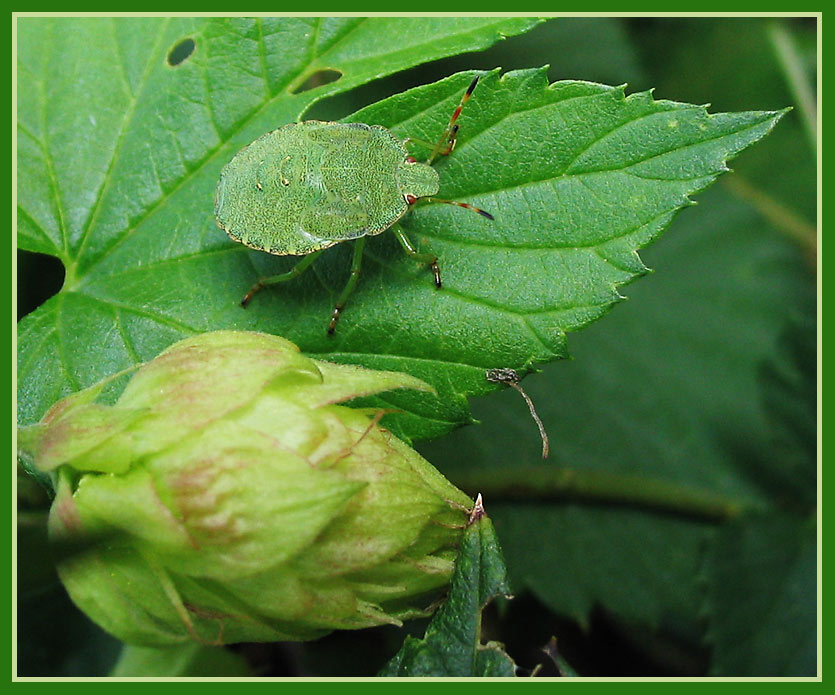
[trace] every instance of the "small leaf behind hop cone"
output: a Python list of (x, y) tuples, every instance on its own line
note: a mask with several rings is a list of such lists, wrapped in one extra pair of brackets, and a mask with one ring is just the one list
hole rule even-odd
[(482, 514), (473, 514), (472, 520), (463, 537), (448, 599), (431, 620), (423, 639), (407, 637), (399, 652), (380, 672), (379, 676), (395, 676), (512, 677), (516, 676), (514, 662), (505, 652), (502, 645), (495, 642), (481, 643), (481, 617), (483, 608), (495, 597), (510, 595), (504, 560), (492, 522), (481, 510)]

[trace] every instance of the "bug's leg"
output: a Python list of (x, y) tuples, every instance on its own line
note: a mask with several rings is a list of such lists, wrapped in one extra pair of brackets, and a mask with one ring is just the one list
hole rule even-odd
[[(438, 154), (444, 156), (450, 154), (456, 143), (456, 137), (459, 127), (456, 123), (449, 132), (446, 145)], [(437, 143), (432, 143), (422, 139), (409, 136), (402, 142), (407, 148), (410, 143), (416, 143), (425, 147), (432, 151), (435, 147)]]
[(434, 159), (440, 154), (447, 155), (452, 151), (455, 145), (458, 128), (456, 122), (464, 106), (469, 99), (477, 84), (479, 78), (477, 75), (472, 81), (452, 115), (449, 122), (440, 139), (435, 145), (429, 158), (426, 164), (431, 164)]
[(437, 288), (441, 288), (442, 284), (438, 262), (438, 257), (432, 254), (418, 252), (407, 236), (399, 226), (396, 225), (391, 229), (401, 244), (406, 254), (410, 257), (418, 261), (426, 264), (430, 266), (433, 272), (435, 284)]
[(411, 143), (416, 143), (425, 147), (431, 150), (436, 144), (425, 140), (410, 136), (403, 140), (403, 145), (407, 146)]
[(459, 129), (459, 125), (457, 124), (450, 129), (449, 135), (447, 140), (447, 144), (444, 148), (439, 154), (442, 156), (446, 156), (450, 154), (454, 148), (457, 141), (457, 133)]
[(336, 302), (334, 308), (327, 331), (328, 335), (333, 335), (339, 318), (348, 298), (353, 291), (357, 283), (360, 274), (363, 252), (366, 241), (366, 237), (358, 237), (354, 245), (353, 256), (349, 280), (343, 289)]
[(312, 253), (306, 256), (294, 266), (291, 270), (281, 274), (260, 279), (257, 283), (256, 282), (241, 301), (241, 306), (245, 308), (255, 294), (265, 287), (271, 285), (291, 280), (299, 276), (309, 267), (322, 251), (320, 250)]

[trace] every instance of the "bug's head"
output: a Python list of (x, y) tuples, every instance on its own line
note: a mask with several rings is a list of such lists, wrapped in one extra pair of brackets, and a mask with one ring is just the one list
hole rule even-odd
[(411, 158), (407, 158), (398, 166), (397, 175), (398, 188), (406, 201), (411, 204), (420, 198), (435, 195), (439, 190), (439, 177), (436, 171), (430, 166), (424, 163), (415, 161)]

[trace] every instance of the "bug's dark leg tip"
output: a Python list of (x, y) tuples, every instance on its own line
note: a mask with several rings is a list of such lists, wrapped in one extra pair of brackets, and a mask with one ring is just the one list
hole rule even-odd
[(327, 331), (328, 336), (333, 336), (335, 332), (336, 326), (340, 316), (343, 307), (337, 305), (334, 308)]
[(495, 219), (493, 215), (487, 212), (482, 210), (481, 213), (483, 216), (492, 221), (496, 220)]
[(255, 284), (243, 298), (240, 303), (241, 307), (246, 308), (249, 303), (255, 294), (262, 289), (263, 286), (260, 282)]

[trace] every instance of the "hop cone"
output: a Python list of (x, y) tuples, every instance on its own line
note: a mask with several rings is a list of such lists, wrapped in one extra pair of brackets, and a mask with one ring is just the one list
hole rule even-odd
[(177, 343), (135, 373), (114, 406), (95, 403), (103, 383), (57, 402), (39, 424), (19, 430), (20, 453), (54, 478), (56, 494), (50, 513), (50, 535), (60, 548), (76, 548), (62, 557), (58, 571), (73, 601), (94, 620), (126, 643), (163, 645), (192, 640), (216, 644), (250, 641), (310, 640), (336, 629), (364, 628), (424, 613), (449, 579), (470, 500), (408, 446), (377, 425), (374, 413), (337, 405), (345, 400), (395, 388), (427, 388), (411, 376), (316, 361), (301, 355), (294, 344), (272, 335), (226, 331), (206, 334)]

